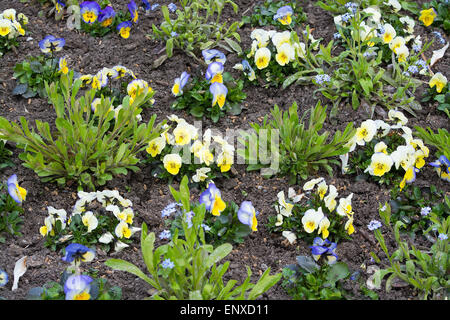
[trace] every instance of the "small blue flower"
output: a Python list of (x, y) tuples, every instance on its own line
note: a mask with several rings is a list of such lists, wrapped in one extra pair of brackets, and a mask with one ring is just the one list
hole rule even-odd
[(181, 205), (179, 203), (173, 202), (166, 206), (161, 212), (161, 214), (162, 218), (170, 216), (173, 213), (177, 211), (177, 209), (176, 207)]
[(370, 231), (373, 231), (381, 227), (381, 222), (380, 222), (376, 220), (372, 220), (367, 226)]
[(168, 6), (169, 11), (173, 13), (174, 12), (176, 11), (177, 7), (174, 3), (170, 3)]
[(412, 65), (408, 67), (408, 72), (410, 72), (412, 74), (418, 73), (419, 71), (417, 67), (417, 66)]
[(444, 240), (448, 239), (448, 238), (447, 234), (441, 233), (438, 235), (438, 237), (440, 240)]
[(168, 259), (166, 259), (162, 262), (161, 266), (165, 269), (171, 269), (175, 266), (173, 262), (172, 262), (169, 257)]
[(325, 82), (329, 82), (331, 81), (331, 77), (329, 75), (325, 74), (320, 74), (315, 76), (315, 80), (317, 83), (317, 84), (321, 85)]
[(177, 37), (178, 35), (179, 34), (174, 31), (171, 32), (171, 37)]
[(171, 235), (171, 232), (168, 230), (164, 230), (160, 233), (159, 237), (161, 240), (166, 239), (170, 239)]
[(334, 33), (333, 37), (334, 39), (338, 39), (342, 38), (341, 34), (339, 32), (335, 32), (337, 33)]
[(422, 49), (421, 45), (417, 44), (414, 44), (412, 47), (412, 49), (416, 52), (420, 52), (421, 48)]
[(426, 61), (425, 61), (422, 59), (421, 59), (417, 61), (416, 60), (415, 65), (421, 66), (423, 68), (427, 68), (427, 64)]
[(211, 228), (205, 224), (202, 223), (201, 226), (203, 227), (204, 231), (208, 232), (209, 230), (210, 232)]
[(153, 4), (151, 7), (151, 11), (153, 11), (157, 9), (160, 5), (158, 4)]
[(421, 208), (421, 214), (422, 216), (426, 216), (430, 213), (432, 209), (429, 207), (423, 207), (425, 208)]
[(0, 287), (1, 287), (5, 286), (8, 282), (8, 275), (5, 271), (0, 269)]
[(190, 211), (186, 213), (185, 221), (188, 225), (188, 228), (191, 228), (193, 224), (192, 223), (192, 219), (194, 216), (195, 215), (193, 211)]
[(341, 17), (343, 22), (348, 22), (353, 16), (353, 15), (347, 12), (348, 13), (343, 14)]

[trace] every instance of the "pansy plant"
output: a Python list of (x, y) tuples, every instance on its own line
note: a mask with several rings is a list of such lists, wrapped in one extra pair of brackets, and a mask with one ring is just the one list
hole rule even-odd
[(80, 245), (97, 245), (106, 251), (119, 251), (129, 246), (132, 240), (132, 235), (141, 229), (133, 226), (135, 215), (131, 201), (121, 196), (117, 190), (105, 190), (94, 192), (78, 192), (78, 199), (73, 207), (72, 212), (69, 217), (64, 209), (57, 210), (51, 206), (48, 207), (48, 215), (44, 220), (44, 224), (40, 227), (39, 232), (45, 239), (45, 245), (54, 250), (63, 243), (69, 241), (78, 243)]
[[(204, 205), (206, 210), (204, 220), (201, 225), (207, 242), (216, 245), (228, 242), (242, 243), (245, 237), (252, 233), (257, 231), (257, 218), (260, 213), (256, 210), (251, 201), (243, 201), (239, 207), (235, 202), (224, 200), (221, 192), (214, 182), (210, 182), (205, 190), (200, 194), (198, 202), (191, 203), (191, 207), (195, 208), (200, 205)], [(166, 226), (170, 229), (170, 233), (166, 231), (167, 237), (163, 234), (159, 237), (170, 240), (170, 237), (178, 228), (180, 237), (183, 233), (181, 227), (183, 221), (187, 222), (189, 228), (192, 219), (196, 210), (191, 208), (192, 214), (183, 215), (180, 205), (173, 205), (165, 208), (162, 212), (162, 217), (165, 218), (173, 215), (173, 219), (164, 219)]]
[(11, 8), (7, 9), (0, 13), (0, 58), (7, 52), (12, 49), (15, 51), (19, 44), (17, 38), (20, 36), (25, 36), (28, 22), (28, 17), (22, 13), (17, 13), (15, 9)]
[(234, 161), (235, 148), (220, 135), (214, 135), (211, 129), (206, 129), (202, 136), (197, 127), (174, 115), (168, 117), (170, 125), (165, 125), (160, 136), (150, 140), (146, 149), (149, 156), (146, 162), (150, 165), (153, 175), (163, 179), (173, 180), (183, 175), (188, 174), (191, 178), (190, 182), (196, 185), (204, 186), (212, 179), (228, 176)]
[(425, 166), (425, 159), (429, 157), (429, 148), (424, 144), (423, 140), (417, 138), (412, 135), (412, 130), (406, 126), (408, 120), (401, 111), (393, 110), (389, 110), (387, 121), (381, 120), (364, 120), (358, 128), (355, 135), (349, 143), (349, 153), (340, 156), (342, 163), (342, 173), (357, 173), (357, 179), (367, 179), (370, 177), (379, 183), (392, 184), (397, 184), (401, 190), (408, 184), (414, 183), (416, 174)]
[(244, 81), (232, 77), (231, 73), (225, 71), (225, 67), (226, 57), (224, 53), (215, 49), (202, 50), (204, 61), (208, 66), (205, 72), (205, 78), (194, 77), (190, 81), (190, 75), (184, 71), (179, 78), (175, 78), (171, 93), (178, 99), (171, 105), (172, 109), (188, 109), (191, 114), (198, 118), (201, 118), (206, 115), (211, 118), (214, 122), (218, 122), (220, 118), (226, 114), (239, 115), (242, 110), (242, 104), (247, 95), (243, 91)]
[(338, 241), (341, 239), (350, 239), (350, 236), (355, 232), (354, 221), (354, 212), (352, 206), (353, 193), (339, 199), (337, 188), (333, 185), (328, 185), (324, 178), (320, 177), (306, 182), (303, 187), (303, 191), (298, 194), (291, 187), (288, 192), (288, 197), (285, 196), (284, 191), (280, 191), (277, 195), (278, 201), (275, 205), (277, 215), (269, 217), (269, 222), (268, 227), (271, 232), (282, 232), (283, 237), (287, 238), (290, 243), (294, 243), (296, 239), (303, 238), (311, 241), (315, 237), (319, 237), (325, 240), (332, 241)]

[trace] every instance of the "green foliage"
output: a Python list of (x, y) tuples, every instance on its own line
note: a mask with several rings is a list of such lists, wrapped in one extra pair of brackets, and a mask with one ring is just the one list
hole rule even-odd
[(226, 22), (221, 23), (221, 17), (224, 6), (228, 3), (232, 6), (235, 13), (238, 11), (238, 6), (230, 0), (180, 0), (180, 6), (176, 12), (176, 19), (171, 19), (167, 5), (160, 6), (164, 19), (159, 28), (153, 24), (152, 27), (153, 33), (148, 36), (154, 39), (163, 40), (166, 44), (166, 54), (155, 61), (154, 66), (158, 66), (166, 59), (172, 57), (174, 49), (180, 49), (199, 62), (203, 64), (203, 60), (199, 58), (201, 50), (210, 49), (218, 46), (230, 52), (243, 52), (238, 43), (241, 40), (237, 30), (242, 23), (237, 21), (232, 23), (228, 28)]
[[(439, 218), (433, 211), (428, 216), (432, 224), (425, 232), (430, 234), (434, 241), (430, 248), (419, 248), (407, 240), (400, 239), (400, 229), (406, 225), (401, 221), (396, 221), (393, 228), (391, 225), (391, 209), (390, 205), (386, 203), (382, 208), (380, 204), (379, 213), (385, 225), (394, 235), (397, 249), (390, 255), (383, 236), (379, 228), (374, 230), (374, 234), (384, 253), (389, 261), (389, 265), (384, 269), (377, 270), (374, 276), (374, 286), (380, 286), (383, 278), (389, 275), (386, 281), (386, 291), (390, 291), (392, 285), (392, 281), (396, 278), (400, 279), (412, 286), (420, 292), (423, 299), (436, 299), (443, 300), (449, 298), (448, 289), (450, 286), (450, 280), (448, 272), (449, 262), (448, 254), (449, 250), (448, 236), (450, 227), (450, 216)], [(371, 252), (371, 254), (377, 262), (381, 262), (375, 253)], [(450, 202), (447, 196), (445, 199), (449, 207)], [(445, 235), (448, 238), (441, 238), (436, 235)]]
[[(302, 7), (295, 2), (290, 2), (274, 0), (265, 0), (264, 2), (255, 6), (251, 15), (243, 16), (242, 20), (245, 24), (249, 24), (253, 27), (263, 27), (269, 25), (275, 26), (282, 30), (290, 30), (290, 27), (294, 28), (307, 20), (307, 16), (303, 11)], [(279, 8), (284, 7), (282, 6), (289, 5), (293, 8), (292, 22), (289, 26), (281, 24), (280, 22), (274, 20), (274, 16)]]
[(8, 193), (6, 185), (0, 183), (0, 243), (5, 243), (5, 238), (1, 236), (1, 233), (6, 232), (14, 236), (22, 236), (20, 230), (23, 224), (23, 220), (21, 217), (24, 211), (22, 207), (14, 201), (14, 200)]
[[(269, 167), (265, 162), (269, 159), (272, 167), (264, 174), (268, 176), (278, 173), (273, 165), (279, 164), (280, 175), (289, 176), (291, 184), (295, 183), (299, 178), (303, 180), (312, 175), (320, 169), (324, 169), (332, 176), (332, 168), (329, 164), (338, 164), (337, 160), (331, 158), (347, 153), (349, 149), (345, 146), (355, 133), (352, 122), (348, 124), (343, 132), (336, 131), (331, 141), (328, 140), (329, 132), (318, 133), (322, 128), (326, 118), (326, 108), (319, 100), (315, 107), (311, 107), (308, 125), (303, 121), (307, 111), (299, 120), (297, 104), (294, 102), (287, 112), (282, 112), (276, 104), (271, 112), (273, 119), (269, 122), (266, 114), (262, 126), (253, 122), (250, 126), (255, 130), (250, 134), (244, 132), (239, 140), (245, 148), (237, 151), (250, 164), (246, 170), (256, 170)], [(271, 153), (271, 159), (264, 158), (268, 149)], [(280, 141), (278, 146), (278, 138)]]
[[(64, 283), (71, 274), (66, 270), (61, 276), (60, 282), (50, 281), (46, 282), (42, 287), (34, 287), (29, 290), (26, 299), (29, 300), (65, 300)], [(122, 289), (117, 286), (111, 286), (107, 279), (94, 277), (92, 282), (90, 284), (90, 300), (121, 300), (122, 296)], [(88, 272), (83, 274), (91, 276)]]
[(13, 154), (13, 152), (9, 149), (7, 148), (5, 140), (0, 140), (0, 170), (7, 167), (11, 167), (15, 165), (14, 164), (11, 160), (10, 158)]
[(365, 16), (359, 10), (350, 21), (350, 25), (344, 28), (338, 28), (343, 43), (347, 50), (342, 51), (337, 57), (333, 57), (321, 47), (319, 56), (324, 62), (322, 73), (329, 74), (333, 80), (320, 86), (315, 92), (319, 92), (332, 101), (334, 106), (331, 112), (332, 117), (338, 112), (338, 106), (343, 102), (347, 102), (356, 110), (363, 104), (371, 108), (371, 117), (377, 104), (389, 109), (402, 108), (414, 115), (414, 110), (421, 110), (420, 104), (414, 101), (414, 91), (422, 83), (404, 72), (419, 59), (420, 55), (430, 44), (425, 45), (420, 52), (409, 56), (407, 62), (398, 62), (394, 53), (388, 47), (388, 56), (392, 64), (392, 69), (384, 69), (383, 64), (383, 50), (378, 50), (378, 55), (375, 51), (378, 47), (383, 48), (387, 46), (382, 44), (380, 38), (375, 37), (364, 40), (361, 36), (362, 29), (361, 24)]
[(417, 136), (422, 139), (425, 143), (433, 146), (437, 148), (437, 157), (443, 155), (450, 159), (450, 135), (448, 131), (444, 128), (438, 128), (436, 133), (430, 127), (424, 128), (417, 126), (415, 126)]
[[(232, 251), (232, 245), (227, 243), (221, 245), (215, 248), (205, 242), (205, 235), (201, 226), (204, 219), (205, 211), (204, 205), (191, 208), (187, 177), (183, 177), (179, 192), (171, 187), (172, 194), (176, 200), (182, 203), (184, 215), (192, 210), (194, 214), (191, 228), (183, 218), (182, 225), (185, 239), (179, 238), (176, 230), (169, 244), (154, 247), (155, 237), (154, 232), (148, 233), (146, 224), (142, 224), (141, 245), (142, 255), (150, 277), (132, 263), (118, 259), (110, 259), (105, 262), (106, 265), (116, 270), (126, 271), (135, 275), (145, 281), (156, 290), (150, 299), (174, 299), (183, 300), (188, 299), (203, 300), (225, 300), (244, 299), (251, 300), (255, 299), (265, 292), (280, 280), (282, 274), (270, 275), (270, 267), (265, 271), (256, 284), (250, 283), (251, 270), (247, 267), (247, 277), (241, 285), (236, 287), (237, 280), (229, 280), (225, 285), (222, 279), (229, 266), (229, 262), (220, 265), (216, 264)], [(173, 263), (173, 267), (164, 265), (169, 261)]]
[(446, 113), (449, 118), (450, 118), (450, 97), (449, 84), (447, 83), (440, 93), (437, 93), (437, 92), (435, 88), (428, 88), (424, 93), (422, 97), (421, 102), (432, 102), (437, 103), (437, 109)]
[(47, 97), (47, 91), (46, 93), (45, 83), (52, 83), (58, 80), (61, 74), (58, 70), (59, 59), (44, 55), (40, 55), (38, 56), (31, 56), (20, 63), (17, 63), (14, 68), (14, 77), (16, 80), (16, 87), (13, 89), (12, 94), (21, 96), (24, 98), (31, 98), (37, 95), (41, 97)]
[(139, 161), (137, 155), (145, 148), (148, 141), (159, 135), (160, 126), (153, 127), (157, 116), (155, 114), (148, 123), (137, 124), (136, 116), (142, 111), (139, 107), (150, 99), (155, 92), (145, 91), (131, 103), (128, 95), (122, 102), (122, 109), (115, 120), (115, 113), (110, 111), (112, 104), (111, 99), (103, 98), (97, 108), (97, 112), (92, 115), (91, 106), (96, 90), (87, 91), (84, 96), (77, 97), (81, 84), (81, 80), (73, 81), (73, 71), (67, 75), (63, 75), (59, 83), (53, 83), (46, 87), (47, 93), (55, 108), (57, 118), (55, 122), (57, 131), (52, 134), (48, 123), (36, 120), (37, 132), (30, 130), (28, 121), (24, 117), (20, 117), (20, 125), (0, 117), (0, 137), (14, 142), (25, 151), (19, 156), (24, 162), (24, 166), (33, 170), (41, 177), (43, 182), (56, 181), (62, 185), (71, 180), (75, 180), (81, 190), (84, 186), (92, 190), (95, 189), (95, 185), (102, 185), (113, 178), (113, 174), (127, 174), (128, 170), (139, 171), (136, 165)]
[(226, 112), (235, 115), (239, 115), (242, 111), (242, 101), (246, 98), (246, 94), (243, 92), (244, 80), (235, 80), (229, 72), (225, 72), (223, 75), (223, 84), (227, 87), (228, 91), (225, 104), (222, 109), (218, 104), (212, 107), (213, 96), (209, 90), (210, 83), (206, 79), (194, 78), (189, 86), (190, 88), (185, 87), (183, 94), (172, 104), (171, 108), (177, 110), (182, 110), (187, 109), (189, 113), (198, 118), (203, 118), (206, 114), (215, 123), (219, 121), (220, 117), (225, 115)]
[(423, 4), (423, 8), (425, 9), (434, 8), (437, 14), (437, 15), (433, 22), (433, 26), (435, 27), (439, 27), (443, 29), (447, 35), (450, 33), (450, 4), (448, 1), (444, 0), (433, 0)]
[(282, 286), (291, 297), (295, 300), (338, 300), (345, 299), (340, 281), (350, 277), (350, 273), (347, 265), (343, 262), (338, 262), (331, 265), (326, 264), (319, 266), (310, 256), (296, 256), (297, 264), (289, 265), (284, 268), (282, 272), (283, 276)]
[(450, 208), (444, 200), (444, 194), (442, 191), (438, 191), (434, 184), (429, 187), (424, 187), (420, 188), (416, 186), (410, 189), (406, 189), (402, 192), (398, 192), (395, 188), (391, 189), (391, 199), (389, 203), (391, 208), (392, 221), (401, 221), (404, 225), (404, 229), (413, 240), (416, 236), (416, 233), (423, 234), (427, 228), (431, 225), (431, 221), (425, 216), (422, 215), (421, 210), (428, 207), (439, 219), (445, 218), (445, 213), (450, 212)]

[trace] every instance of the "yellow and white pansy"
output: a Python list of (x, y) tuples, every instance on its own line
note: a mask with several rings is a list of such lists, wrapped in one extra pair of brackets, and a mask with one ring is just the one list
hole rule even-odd
[(318, 185), (317, 190), (317, 194), (318, 194), (320, 199), (322, 200), (327, 192), (328, 190), (328, 186), (325, 181), (321, 181)]
[(203, 168), (196, 169), (196, 173), (193, 177), (192, 175), (192, 180), (197, 183), (205, 181), (208, 177), (207, 172), (208, 174), (211, 170), (211, 168), (205, 167), (201, 167)]
[(397, 50), (401, 47), (406, 45), (406, 42), (404, 38), (400, 36), (398, 36), (389, 42), (389, 46), (392, 51), (396, 54), (397, 54)]
[(403, 30), (406, 32), (410, 34), (413, 34), (414, 32), (415, 20), (408, 16), (402, 16), (404, 17), (400, 17), (400, 19), (399, 19), (402, 24), (406, 25), (406, 28)]
[(11, 33), (13, 29), (13, 26), (10, 20), (6, 19), (0, 19), (0, 36), (5, 37)]
[(354, 221), (353, 215), (349, 216), (347, 221), (344, 227), (344, 230), (346, 230), (349, 236), (350, 235), (355, 231), (353, 224), (353, 220)]
[(377, 24), (380, 24), (381, 18), (381, 13), (378, 7), (374, 6), (370, 6), (362, 10), (362, 12), (369, 15), (368, 20), (367, 18), (368, 23), (371, 27), (375, 27), (379, 25)]
[(291, 35), (290, 31), (285, 31), (283, 32), (278, 32), (273, 35), (271, 39), (274, 46), (278, 49), (278, 48), (285, 43), (291, 44)]
[(280, 191), (277, 195), (278, 199), (278, 205), (276, 208), (277, 213), (278, 213), (284, 216), (288, 217), (292, 215), (292, 211), (294, 207), (294, 204), (286, 202), (284, 191)]
[(251, 32), (250, 37), (251, 39), (256, 41), (256, 44), (258, 48), (266, 47), (269, 44), (270, 38), (269, 32), (263, 29), (256, 29)]
[(388, 24), (383, 25), (384, 32), (382, 35), (382, 39), (384, 44), (388, 44), (397, 36), (396, 31), (391, 24), (387, 23)]
[[(318, 234), (322, 234), (322, 238), (325, 239), (327, 238), (329, 234), (329, 230), (328, 229), (330, 226), (330, 222), (328, 218), (324, 216), (320, 221), (319, 224), (318, 230)], [(322, 209), (320, 208), (319, 208), (320, 210)]]
[(282, 45), (277, 48), (277, 53), (275, 57), (275, 58), (279, 65), (283, 66), (294, 60), (295, 60), (295, 48), (288, 43), (283, 43)]
[(385, 154), (388, 154), (387, 150), (388, 146), (386, 145), (384, 141), (381, 141), (377, 143), (374, 147), (374, 152), (377, 153), (381, 152)]
[(396, 124), (390, 127), (393, 128), (393, 129), (398, 128), (405, 126), (408, 122), (408, 120), (406, 116), (400, 111), (395, 110), (391, 109), (393, 110), (389, 110), (388, 115), (388, 119), (393, 122)]
[(390, 155), (387, 155), (381, 152), (379, 153), (374, 153), (371, 158), (371, 162), (364, 172), (368, 172), (372, 175), (381, 177), (382, 176), (387, 172), (389, 172), (393, 164), (393, 160)]
[(269, 49), (265, 47), (261, 47), (263, 48), (259, 48), (255, 53), (255, 55), (254, 60), (256, 65), (259, 70), (263, 69), (267, 67), (271, 59), (271, 53)]
[(339, 200), (339, 204), (336, 210), (337, 214), (341, 216), (352, 216), (353, 214), (352, 203), (353, 193), (351, 193), (345, 198), (340, 198)]
[(318, 177), (320, 178), (313, 179), (305, 183), (303, 187), (303, 190), (306, 191), (312, 190), (315, 186), (315, 185), (324, 180), (324, 178), (322, 177)]
[(307, 233), (311, 233), (315, 231), (319, 226), (320, 221), (324, 218), (324, 215), (322, 211), (321, 206), (317, 211), (314, 209), (308, 209), (304, 214), (301, 221), (304, 229)]
[(170, 174), (174, 175), (178, 174), (182, 164), (182, 160), (180, 156), (177, 154), (168, 154), (164, 156), (163, 161), (164, 167)]
[(10, 8), (3, 11), (2, 14), (3, 18), (7, 19), (11, 21), (17, 20), (16, 19), (16, 10), (14, 8)]
[(179, 123), (175, 129), (173, 131), (174, 138), (175, 140), (175, 144), (181, 146), (185, 145), (191, 142), (192, 137), (191, 136), (191, 131), (189, 127), (188, 127), (186, 123)]
[(148, 153), (153, 157), (155, 157), (160, 154), (165, 147), (166, 145), (166, 139), (163, 137), (159, 137), (152, 139), (149, 143), (147, 148), (146, 149), (147, 153)]
[(398, 47), (397, 49), (395, 53), (396, 53), (397, 57), (399, 63), (404, 62), (406, 62), (407, 58), (409, 55), (409, 50), (407, 46), (405, 45)]
[(329, 190), (328, 195), (324, 197), (324, 201), (325, 205), (330, 212), (332, 212), (336, 207), (337, 203), (336, 198), (338, 195), (338, 193), (336, 187), (333, 185), (329, 185)]
[(131, 230), (126, 222), (122, 221), (120, 221), (117, 225), (115, 229), (115, 234), (119, 239), (124, 238), (128, 239), (130, 238), (132, 234)]
[(98, 219), (97, 219), (92, 211), (86, 211), (82, 216), (82, 224), (88, 228), (87, 232), (89, 233), (96, 229), (98, 225)]
[(234, 162), (233, 158), (233, 154), (232, 154), (228, 152), (221, 152), (218, 156), (217, 158), (217, 162), (216, 162), (222, 173), (225, 172), (229, 171)]
[(396, 150), (392, 152), (390, 156), (394, 163), (397, 170), (400, 166), (405, 170), (413, 165), (415, 161), (415, 156), (414, 158), (415, 151), (414, 147), (410, 144), (406, 145), (402, 145), (398, 146)]
[(402, 8), (400, 2), (397, 0), (389, 0), (386, 2), (383, 3), (385, 4), (392, 7), (395, 13), (396, 12), (397, 12), (401, 10)]
[(377, 131), (377, 127), (375, 121), (369, 119), (362, 122), (359, 128), (357, 128), (356, 133), (356, 143), (359, 145), (364, 145), (372, 140)]
[(433, 75), (434, 76), (430, 79), (429, 84), (430, 88), (436, 87), (437, 94), (438, 93), (440, 93), (447, 84), (448, 80), (447, 79), (442, 73), (438, 72)]

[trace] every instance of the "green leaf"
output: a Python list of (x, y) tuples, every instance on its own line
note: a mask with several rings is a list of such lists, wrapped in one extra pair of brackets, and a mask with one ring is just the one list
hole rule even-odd
[(17, 85), (16, 86), (12, 91), (12, 94), (15, 95), (20, 95), (24, 94), (27, 90), (28, 88), (28, 84), (26, 83), (22, 83)]
[(224, 243), (226, 244), (223, 244), (217, 248), (209, 255), (207, 261), (206, 259), (206, 264), (207, 268), (210, 268), (211, 266), (219, 261), (228, 255), (232, 250), (232, 245), (228, 243)]
[(148, 283), (152, 286), (156, 288), (158, 287), (154, 280), (153, 280), (143, 273), (138, 267), (131, 263), (130, 262), (119, 259), (110, 259), (105, 262), (105, 265), (115, 270), (125, 271), (137, 276)]
[(173, 53), (173, 38), (169, 38), (166, 43), (166, 54), (168, 58), (172, 57)]
[(333, 264), (328, 271), (326, 278), (328, 283), (333, 284), (333, 285), (338, 281), (342, 279), (345, 279), (350, 273), (347, 265), (343, 262), (338, 262), (334, 264)]
[(242, 49), (239, 44), (235, 41), (229, 38), (226, 38), (224, 39), (227, 44), (239, 55), (243, 53)]

